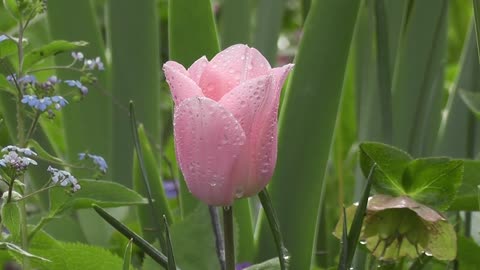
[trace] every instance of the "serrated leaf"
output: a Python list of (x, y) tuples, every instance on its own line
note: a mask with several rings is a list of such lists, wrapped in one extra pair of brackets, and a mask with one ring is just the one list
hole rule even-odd
[(77, 193), (70, 194), (66, 188), (58, 186), (59, 187), (53, 187), (50, 191), (50, 211), (53, 213), (58, 213), (72, 207), (76, 209), (85, 208), (91, 208), (93, 203), (103, 207), (117, 207), (122, 206), (143, 204), (147, 201), (136, 192), (126, 187), (114, 182), (95, 180), (79, 180), (81, 188)]
[(404, 191), (402, 187), (402, 176), (405, 169), (412, 159), (412, 157), (407, 153), (395, 147), (380, 143), (370, 142), (360, 143), (359, 150), (360, 148), (360, 166), (365, 177), (368, 177), (371, 167), (377, 164), (377, 167), (373, 173), (373, 188), (379, 193), (395, 196), (404, 194)]
[(52, 42), (39, 48), (35, 49), (31, 51), (25, 55), (23, 67), (27, 69), (44, 59), (48, 57), (56, 55), (65, 52), (75, 50), (88, 44), (87, 42), (81, 41), (71, 42), (63, 40), (56, 40)]
[(280, 266), (280, 264), (278, 258), (275, 258), (268, 260), (259, 264), (256, 264), (249, 267), (245, 268), (245, 270), (277, 270), (281, 269)]
[(409, 163), (403, 176), (402, 183), (403, 187), (408, 195), (416, 201), (441, 210), (446, 210), (454, 199), (463, 178), (463, 161), (459, 160), (452, 160), (448, 158), (426, 158), (422, 159), (417, 159)]
[[(177, 266), (183, 270), (207, 269), (212, 270), (216, 270), (220, 269), (219, 262), (216, 253), (215, 239), (213, 233), (210, 219), (205, 219), (205, 217), (209, 215), (207, 207), (204, 205), (199, 205), (191, 214), (187, 216), (180, 222), (173, 224), (170, 229), (173, 246), (181, 247), (175, 251), (175, 258)], [(195, 242), (191, 240), (195, 238)]]
[(20, 235), (20, 211), (17, 203), (10, 202), (3, 205), (1, 212), (1, 216), (3, 224), (8, 230), (10, 233), (13, 239), (17, 239)]
[(455, 198), (448, 210), (451, 211), (478, 211), (480, 206), (478, 202), (479, 191), (477, 187), (480, 183), (480, 161), (474, 160), (463, 160), (464, 166), (463, 181), (462, 181)]
[(463, 89), (460, 89), (459, 94), (463, 101), (467, 106), (473, 114), (474, 113), (479, 119), (480, 117), (480, 93), (475, 92), (467, 91)]

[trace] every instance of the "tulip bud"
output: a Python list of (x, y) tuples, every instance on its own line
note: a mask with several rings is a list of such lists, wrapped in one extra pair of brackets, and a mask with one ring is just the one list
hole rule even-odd
[(210, 205), (231, 205), (235, 199), (254, 195), (264, 188), (272, 176), (276, 161), (277, 147), (277, 118), (280, 93), (284, 82), (293, 65), (289, 64), (282, 67), (272, 69), (267, 61), (256, 49), (243, 45), (234, 45), (219, 53), (210, 62), (204, 57), (197, 60), (188, 70), (178, 63), (172, 61), (166, 62), (163, 68), (175, 105), (174, 112), (174, 134), (177, 159), (189, 189), (197, 198)]

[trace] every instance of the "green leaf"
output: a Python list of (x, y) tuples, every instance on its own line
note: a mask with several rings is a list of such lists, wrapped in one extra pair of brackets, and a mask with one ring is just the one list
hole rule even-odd
[(373, 165), (378, 164), (373, 174), (373, 186), (378, 193), (387, 194), (395, 196), (404, 194), (404, 190), (402, 186), (402, 176), (406, 167), (412, 158), (409, 154), (395, 147), (380, 143), (368, 142), (360, 144), (360, 165), (364, 175), (367, 177)]
[(457, 193), (459, 187), (462, 181), (464, 168), (462, 160), (453, 160), (446, 158), (425, 158), (423, 159), (417, 159), (411, 162), (407, 167), (403, 176), (402, 185), (408, 196), (421, 203), (431, 206), (440, 210), (446, 210), (454, 199)]
[(457, 194), (454, 200), (450, 206), (448, 210), (451, 211), (479, 211), (478, 196), (479, 192), (478, 191), (477, 186), (480, 185), (480, 161), (468, 160), (463, 161), (464, 166), (463, 181), (462, 181)]
[(167, 248), (168, 264), (167, 270), (173, 270), (177, 269), (175, 261), (174, 253), (170, 235), (169, 226), (167, 220), (165, 216), (163, 216), (164, 222), (165, 231)]
[(478, 0), (473, 0), (474, 14), (475, 24), (476, 36), (478, 57), (480, 60), (480, 1)]
[(472, 239), (458, 234), (457, 238), (458, 250), (457, 259), (460, 265), (459, 269), (466, 270), (473, 270), (477, 269), (480, 264), (480, 246)]
[(91, 208), (93, 203), (104, 207), (115, 207), (131, 205), (145, 204), (146, 200), (136, 192), (121, 185), (114, 182), (95, 180), (79, 180), (81, 188), (78, 192), (71, 194), (63, 187), (53, 187), (50, 191), (50, 211), (53, 213), (58, 213), (70, 208), (80, 209), (81, 208)]
[(125, 249), (123, 264), (123, 270), (128, 270), (130, 269), (132, 253), (132, 244), (133, 240), (131, 239), (128, 243)]
[[(205, 205), (199, 205), (196, 210), (186, 217), (180, 222), (175, 223), (171, 227), (171, 234), (173, 246), (180, 247), (175, 252), (175, 258), (177, 266), (184, 270), (207, 269), (212, 270), (216, 270), (220, 269), (219, 261), (216, 252), (215, 239), (214, 237), (210, 219), (205, 219), (206, 216), (209, 216), (208, 209)], [(195, 238), (195, 242), (191, 240)]]
[[(134, 190), (146, 197), (151, 196), (152, 201), (152, 205), (141, 205), (137, 208), (138, 210), (139, 219), (143, 232), (143, 237), (148, 241), (153, 243), (163, 229), (161, 225), (164, 221), (160, 218), (165, 215), (169, 223), (173, 223), (173, 218), (165, 193), (160, 173), (158, 167), (158, 163), (155, 158), (155, 156), (142, 124), (137, 128), (139, 142), (137, 147), (141, 148), (143, 167), (141, 166), (137, 155), (137, 151), (134, 152), (133, 165), (133, 184)], [(145, 169), (146, 176), (144, 176), (142, 170)]]
[(56, 40), (52, 42), (39, 48), (34, 49), (26, 54), (24, 60), (23, 68), (27, 70), (32, 66), (37, 63), (48, 57), (60, 54), (61, 53), (76, 50), (82, 47), (87, 45), (88, 43), (84, 41), (71, 42), (63, 40)]
[(164, 267), (167, 267), (168, 261), (167, 257), (159, 251), (152, 245), (135, 233), (122, 223), (109, 214), (104, 210), (100, 207), (96, 205), (92, 206), (96, 212), (106, 221), (113, 227), (127, 238), (132, 239), (133, 243), (134, 243), (153, 259), (158, 263)]
[(49, 162), (57, 164), (62, 164), (64, 163), (61, 159), (54, 156), (49, 153), (36, 141), (32, 139), (30, 139), (28, 143), (28, 147), (32, 148), (38, 155), (39, 157)]
[(20, 235), (20, 210), (18, 204), (14, 202), (12, 202), (4, 204), (1, 210), (1, 219), (3, 223), (3, 224), (9, 231), (13, 239), (19, 239)]
[(267, 189), (263, 189), (258, 195), (263, 209), (273, 235), (277, 251), (278, 258), (281, 270), (286, 270), (288, 265), (288, 260), (290, 256), (286, 247), (285, 246), (279, 225), (278, 219), (275, 210), (272, 205), (272, 202), (268, 193)]
[(222, 11), (220, 17), (220, 22), (219, 24), (221, 36), (222, 46), (224, 48), (228, 47), (228, 46), (240, 43), (245, 44), (249, 44), (251, 28), (251, 1), (225, 0), (222, 6)]
[[(284, 97), (279, 120), (278, 158), (274, 176), (269, 186), (274, 208), (278, 210), (279, 226), (288, 233), (284, 235), (285, 244), (291, 254), (290, 269), (309, 269), (311, 265), (313, 250), (317, 228), (318, 214), (322, 204), (321, 193), (329, 157), (346, 69), (347, 60), (358, 12), (361, 1), (335, 0), (324, 0), (322, 1), (313, 1), (303, 30), (303, 34), (295, 60), (296, 64)], [(275, 256), (275, 249), (267, 222), (261, 222), (258, 238), (258, 260), (265, 260)], [(292, 192), (292, 179), (300, 179), (295, 186), (295, 192)]]
[(475, 92), (467, 91), (461, 88), (459, 94), (463, 101), (467, 106), (470, 110), (473, 113), (478, 117), (476, 118), (480, 118), (480, 93)]
[[(115, 103), (125, 105), (131, 100), (140, 105), (136, 109), (138, 121), (144, 125), (153, 145), (159, 145), (162, 138), (162, 126), (165, 121), (161, 109), (166, 100), (161, 99), (161, 88), (162, 74), (160, 69), (161, 65), (161, 53), (167, 48), (160, 48), (160, 41), (164, 39), (166, 29), (159, 30), (160, 24), (158, 16), (159, 2), (155, 0), (132, 1), (128, 0), (108, 0), (106, 6), (108, 29), (107, 41), (111, 54), (111, 61), (109, 78), (109, 86), (112, 90), (112, 94), (115, 98)], [(130, 124), (127, 120), (127, 115), (121, 106), (114, 106), (112, 122), (113, 126), (112, 149), (113, 155), (111, 165), (112, 179), (117, 179), (123, 184), (130, 187), (132, 185), (131, 180), (128, 176), (132, 175), (132, 156), (131, 151), (133, 144)], [(127, 36), (135, 36), (135, 42), (124, 42)], [(136, 80), (131, 78), (143, 78)]]
[(280, 266), (280, 264), (277, 258), (274, 258), (263, 262), (262, 263), (253, 265), (249, 267), (245, 268), (245, 270), (277, 270), (281, 269)]
[(4, 35), (0, 35), (0, 59), (10, 55), (16, 53), (17, 49), (17, 41), (10, 38)]
[(0, 90), (3, 90), (11, 94), (16, 95), (17, 93), (11, 86), (11, 84), (7, 81), (6, 77), (2, 74), (0, 74)]
[(204, 55), (209, 59), (219, 52), (219, 44), (210, 0), (198, 0), (194, 1), (186, 0), (170, 0), (169, 3), (168, 29), (169, 35), (169, 53), (170, 59), (178, 62), (185, 66), (189, 66), (197, 59)]

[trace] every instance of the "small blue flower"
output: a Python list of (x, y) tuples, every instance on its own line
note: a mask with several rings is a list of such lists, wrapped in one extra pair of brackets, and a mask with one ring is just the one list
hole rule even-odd
[(52, 84), (56, 84), (62, 81), (60, 80), (59, 80), (57, 76), (53, 75), (51, 76), (46, 80)]
[(33, 84), (37, 82), (36, 77), (33, 75), (26, 75), (18, 80), (20, 83)]
[(13, 76), (11, 75), (9, 75), (6, 77), (7, 81), (13, 84), (15, 82), (16, 78), (16, 74), (13, 74)]
[(79, 52), (72, 52), (71, 54), (74, 59), (74, 60), (78, 61), (82, 61), (84, 58), (84, 57), (83, 53)]
[(85, 65), (88, 70), (93, 70), (97, 67), (98, 70), (104, 70), (104, 66), (103, 62), (102, 62), (100, 57), (96, 57), (95, 59), (86, 59), (85, 61)]
[(82, 187), (78, 184), (78, 180), (69, 172), (64, 170), (60, 170), (49, 166), (46, 170), (51, 173), (52, 177), (52, 182), (56, 183), (55, 184), (59, 183), (60, 185), (64, 187), (70, 184), (72, 188), (73, 193), (77, 191)]
[(5, 40), (10, 39), (5, 35), (0, 35), (0, 42), (1, 42)]
[(167, 181), (163, 181), (163, 184), (166, 196), (168, 197), (166, 198), (172, 199), (177, 198), (178, 194), (178, 184), (175, 180), (171, 181), (165, 180)]
[(52, 101), (50, 97), (44, 97), (40, 99), (39, 99), (36, 105), (35, 104), (35, 108), (41, 111), (45, 111), (52, 103)]
[(64, 98), (61, 96), (52, 96), (51, 99), (52, 102), (55, 103), (61, 107), (63, 107), (67, 105), (68, 103), (68, 101)]
[(99, 168), (101, 172), (106, 173), (108, 168), (108, 166), (106, 162), (103, 157), (96, 155), (85, 153), (80, 153), (78, 154), (79, 160), (83, 160), (88, 157), (88, 158), (92, 160), (94, 164), (96, 164)]
[(80, 81), (76, 80), (65, 80), (64, 82), (71, 87), (75, 87), (79, 89), (83, 95), (86, 95), (88, 92), (88, 88), (83, 85), (82, 84)]
[(242, 270), (252, 265), (253, 264), (246, 262), (242, 262), (244, 263), (240, 263), (236, 264), (236, 265), (235, 269), (238, 270)]
[(33, 95), (24, 95), (22, 98), (21, 102), (24, 104), (28, 104), (31, 107), (36, 107), (38, 103), (38, 99), (37, 96)]

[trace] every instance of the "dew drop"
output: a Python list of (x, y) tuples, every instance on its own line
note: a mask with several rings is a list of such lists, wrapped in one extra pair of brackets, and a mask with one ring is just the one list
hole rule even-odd
[(366, 240), (362, 239), (361, 241), (360, 239), (360, 244), (364, 245), (368, 242)]
[(215, 182), (210, 182), (209, 185), (212, 187), (214, 187), (218, 184)]
[(242, 198), (244, 194), (244, 189), (242, 187), (238, 187), (235, 192), (235, 197), (238, 198)]
[(433, 254), (429, 252), (425, 251), (424, 253), (425, 255), (430, 257), (434, 255)]

